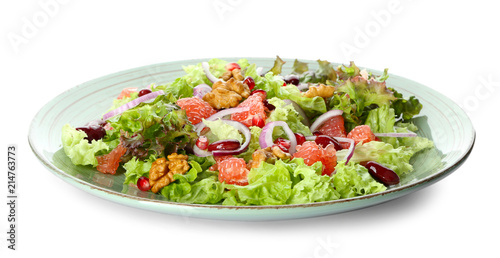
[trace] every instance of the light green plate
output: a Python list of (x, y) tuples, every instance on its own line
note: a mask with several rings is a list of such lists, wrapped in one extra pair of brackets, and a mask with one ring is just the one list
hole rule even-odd
[[(418, 154), (412, 160), (415, 170), (410, 176), (402, 178), (399, 186), (389, 188), (386, 192), (348, 199), (300, 205), (230, 207), (218, 205), (206, 205), (184, 204), (170, 202), (160, 195), (140, 191), (135, 187), (123, 185), (124, 174), (112, 175), (103, 174), (90, 167), (73, 166), (62, 150), (61, 141), (61, 129), (64, 124), (68, 123), (74, 126), (81, 126), (92, 120), (97, 119), (110, 107), (112, 100), (126, 87), (144, 87), (152, 83), (161, 84), (172, 81), (176, 78), (185, 75), (181, 66), (199, 63), (207, 60), (188, 60), (151, 65), (120, 72), (99, 78), (77, 86), (59, 95), (44, 106), (33, 119), (28, 136), (31, 148), (40, 161), (55, 175), (82, 190), (111, 201), (138, 208), (179, 215), (215, 219), (242, 220), (273, 220), (312, 217), (349, 211), (382, 203), (405, 195), (430, 185), (449, 175), (463, 164), (472, 150), (475, 139), (475, 131), (468, 117), (457, 105), (441, 94), (425, 86), (407, 79), (392, 75), (387, 82), (388, 86), (396, 89), (406, 97), (414, 95), (420, 100), (424, 107), (419, 117), (414, 120), (420, 130), (417, 134), (432, 139), (435, 143), (436, 149)], [(250, 62), (268, 69), (273, 65), (274, 59), (264, 58), (248, 58)], [(289, 60), (282, 74), (288, 74), (293, 60)], [(316, 61), (308, 61), (310, 69), (317, 69)], [(377, 74), (382, 74), (375, 70), (369, 70)], [(238, 59), (225, 59), (232, 62)]]

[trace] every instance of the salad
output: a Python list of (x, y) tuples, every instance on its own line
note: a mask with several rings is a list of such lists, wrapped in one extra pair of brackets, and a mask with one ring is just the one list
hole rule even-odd
[[(234, 63), (219, 59), (211, 59), (202, 63), (183, 67), (185, 75), (165, 84), (123, 89), (100, 120), (91, 121), (85, 126), (65, 124), (62, 129), (62, 143), (64, 151), (74, 165), (91, 166), (101, 173), (116, 175), (124, 174), (124, 184), (161, 195), (174, 202), (239, 206), (244, 205), (277, 205), (310, 203), (349, 198), (381, 192), (400, 184), (400, 178), (412, 173), (413, 167), (409, 160), (417, 153), (434, 147), (433, 141), (416, 135), (417, 127), (411, 120), (423, 109), (421, 103), (413, 96), (407, 97), (385, 85), (389, 76), (386, 68), (382, 74), (373, 74), (357, 67), (352, 61), (349, 65), (336, 65), (319, 59), (317, 69), (310, 69), (308, 63), (297, 60), (290, 64), (277, 57), (269, 72), (243, 58)], [(294, 65), (290, 74), (281, 74), (284, 65)]]

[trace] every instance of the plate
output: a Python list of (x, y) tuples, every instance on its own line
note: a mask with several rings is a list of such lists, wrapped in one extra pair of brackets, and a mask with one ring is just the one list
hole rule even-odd
[[(420, 129), (418, 134), (433, 140), (437, 148), (414, 155), (411, 161), (415, 169), (409, 176), (401, 178), (401, 183), (396, 187), (391, 187), (385, 192), (347, 199), (298, 205), (258, 206), (233, 206), (185, 204), (172, 202), (160, 195), (141, 191), (134, 187), (123, 184), (124, 175), (111, 175), (103, 174), (90, 167), (74, 166), (63, 152), (61, 142), (61, 129), (64, 124), (68, 123), (74, 126), (79, 126), (98, 118), (107, 111), (115, 97), (126, 87), (143, 87), (152, 83), (162, 84), (184, 75), (182, 66), (200, 63), (207, 59), (199, 59), (155, 64), (119, 72), (81, 84), (59, 95), (45, 105), (36, 115), (32, 121), (29, 132), (28, 139), (33, 152), (45, 167), (55, 175), (71, 185), (96, 196), (118, 203), (142, 209), (183, 216), (213, 219), (240, 220), (275, 220), (304, 218), (345, 212), (386, 202), (424, 188), (448, 176), (462, 165), (472, 151), (475, 140), (475, 131), (470, 120), (460, 107), (443, 95), (419, 83), (391, 74), (386, 85), (394, 88), (406, 97), (413, 95), (417, 97), (423, 105), (422, 113), (413, 121)], [(275, 59), (265, 58), (248, 58), (249, 62), (268, 69), (273, 65)], [(294, 59), (284, 59), (288, 63), (282, 74), (289, 74)], [(304, 61), (309, 63), (310, 69), (317, 69), (316, 61)], [(381, 71), (366, 69), (380, 75)], [(234, 62), (239, 59), (223, 58)]]

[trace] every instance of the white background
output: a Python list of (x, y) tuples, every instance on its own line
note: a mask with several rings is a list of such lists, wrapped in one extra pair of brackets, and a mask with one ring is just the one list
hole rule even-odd
[[(35, 1), (3, 1), (0, 5), (0, 83), (2, 91), (1, 153), (0, 204), (0, 257), (32, 257), (39, 255), (82, 257), (90, 256), (179, 257), (211, 256), (226, 257), (433, 257), (490, 257), (498, 253), (498, 233), (500, 229), (498, 205), (499, 170), (498, 159), (498, 107), (500, 91), (498, 4), (494, 7), (493, 1), (454, 2), (420, 1), (349, 1), (253, 1), (247, 0), (159, 1), (58, 1), (48, 9), (41, 5), (49, 0)], [(436, 184), (403, 198), (370, 208), (331, 216), (298, 220), (270, 222), (239, 222), (206, 220), (161, 214), (119, 205), (88, 194), (64, 182), (46, 170), (31, 152), (27, 140), (29, 124), (38, 110), (55, 96), (83, 82), (115, 72), (149, 64), (196, 58), (249, 56), (272, 57), (277, 55), (285, 58), (322, 59), (345, 63), (352, 59), (360, 66), (381, 70), (389, 66), (390, 72), (422, 83), (448, 96), (468, 112), (477, 132), (476, 145), (467, 162), (454, 173)], [(7, 250), (7, 216), (6, 147), (10, 143), (18, 144), (18, 252)], [(354, 52), (349, 54), (342, 49), (349, 45)]]

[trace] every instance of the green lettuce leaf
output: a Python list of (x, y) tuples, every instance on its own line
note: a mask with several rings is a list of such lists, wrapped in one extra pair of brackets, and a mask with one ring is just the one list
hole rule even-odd
[(324, 99), (320, 97), (308, 98), (302, 96), (302, 92), (294, 85), (288, 85), (281, 87), (280, 85), (279, 93), (278, 97), (282, 99), (289, 99), (297, 103), (304, 111), (308, 117), (315, 117), (324, 113), (327, 111), (326, 104)]
[(395, 117), (400, 118), (404, 121), (408, 121), (414, 117), (415, 116), (419, 114), (422, 108), (422, 104), (419, 101), (415, 96), (411, 96), (407, 99), (404, 98), (402, 94), (398, 92), (394, 89), (392, 88), (388, 88), (393, 92), (396, 99), (392, 101), (391, 106), (395, 111)]
[(222, 205), (277, 205), (286, 204), (286, 203), (292, 192), (291, 187), (290, 173), (282, 161), (278, 160), (275, 165), (269, 164), (264, 162), (257, 168), (252, 168), (248, 175), (249, 184), (245, 186), (228, 185), (230, 190), (224, 194), (225, 199)]
[(74, 165), (88, 165), (97, 166), (98, 162), (95, 157), (100, 151), (104, 151), (109, 149), (108, 145), (101, 140), (93, 140), (90, 144), (86, 138), (87, 136), (84, 132), (77, 130), (68, 124), (65, 124), (62, 129), (62, 134), (61, 138), (64, 151)]
[[(394, 171), (400, 176), (410, 172), (413, 170), (413, 166), (409, 162), (414, 153), (412, 149), (405, 146), (394, 148), (391, 144), (379, 141), (373, 141), (356, 145), (353, 155), (349, 163), (358, 163), (366, 161), (375, 161), (386, 166)], [(341, 160), (345, 155), (347, 151), (345, 149), (337, 152), (338, 159)]]
[(308, 65), (307, 63), (299, 61), (298, 59), (295, 59), (292, 69), (292, 73), (294, 74), (298, 74), (299, 75), (304, 73), (308, 71), (309, 70)]
[(292, 69), (292, 73), (299, 75), (299, 79), (301, 83), (308, 83), (317, 84), (319, 83), (333, 85), (337, 80), (337, 73), (335, 69), (331, 63), (325, 60), (317, 60), (319, 68), (315, 71), (309, 71), (307, 63), (300, 61), (296, 59)]
[(250, 129), (251, 135), (251, 139), (247, 150), (241, 154), (237, 155), (237, 157), (242, 158), (248, 163), (252, 158), (252, 154), (258, 149), (260, 149), (259, 137), (263, 129), (256, 126), (252, 126), (248, 129)]
[[(310, 129), (301, 122), (302, 117), (300, 115), (294, 108), (293, 105), (287, 105), (284, 101), (280, 99), (275, 97), (275, 98), (268, 99), (268, 102), (275, 106), (275, 108), (270, 114), (266, 122), (277, 121), (282, 121), (286, 122), (292, 131), (296, 133), (300, 133), (304, 135), (304, 136), (308, 136), (312, 135)], [(276, 138), (279, 137), (287, 138), (285, 132), (280, 128), (276, 128), (274, 132)]]
[(388, 69), (387, 67), (385, 70), (384, 68), (384, 71), (382, 75), (378, 76), (370, 74), (375, 80), (379, 82), (383, 82), (387, 80), (389, 78)]
[(280, 94), (280, 90), (284, 83), (282, 77), (278, 75), (275, 75), (271, 72), (266, 73), (264, 76), (260, 76), (256, 71), (257, 67), (256, 64), (250, 64), (245, 71), (245, 76), (249, 76), (253, 78), (255, 82), (255, 89), (259, 89), (263, 90), (267, 92), (267, 97), (270, 98), (278, 96)]
[(318, 83), (323, 83), (333, 85), (337, 80), (337, 74), (332, 64), (329, 62), (325, 60), (318, 60), (319, 67), (317, 71), (316, 72), (316, 77), (318, 81)]
[(349, 79), (357, 76), (360, 75), (360, 70), (355, 64), (352, 60), (349, 65), (349, 66), (342, 65), (338, 67), (337, 71), (339, 79), (342, 80), (347, 80)]
[[(423, 150), (430, 149), (434, 147), (434, 142), (424, 137), (417, 136), (415, 137), (400, 137), (396, 138), (397, 140), (395, 147), (405, 146), (411, 150), (414, 154)], [(401, 133), (411, 132), (415, 132), (419, 129), (412, 123), (408, 123), (398, 122), (396, 125), (396, 132)]]
[[(201, 84), (212, 85), (212, 82), (207, 79), (200, 62), (199, 64), (193, 65), (183, 66), (183, 68), (186, 73), (186, 75), (178, 78), (173, 82), (169, 84), (156, 86), (154, 90), (162, 90), (167, 93), (170, 93), (177, 99), (188, 97), (191, 97), (193, 94), (193, 88)], [(228, 62), (224, 60), (215, 58), (208, 60), (209, 68), (210, 72), (217, 78), (221, 76), (226, 71), (225, 67)], [(240, 65), (241, 69), (246, 69), (249, 65), (248, 59), (241, 59), (236, 62)]]
[(193, 89), (196, 85), (194, 86), (188, 82), (188, 81), (190, 77), (186, 76), (175, 79), (172, 83), (164, 85), (160, 85), (155, 88), (155, 89), (162, 90), (166, 93), (170, 93), (177, 99), (185, 98), (187, 97), (191, 97), (193, 94)]
[[(393, 108), (389, 108), (388, 104), (370, 111), (366, 120), (365, 124), (369, 125), (374, 133), (400, 133), (415, 132), (419, 129), (413, 123), (395, 122), (395, 113)], [(384, 142), (391, 144), (395, 148), (403, 146), (408, 148), (413, 154), (422, 150), (434, 147), (434, 143), (430, 140), (424, 137), (417, 136), (415, 137), (378, 137)]]
[(161, 194), (170, 200), (177, 202), (203, 204), (214, 204), (220, 202), (222, 199), (224, 191), (224, 185), (217, 180), (217, 177), (213, 176), (197, 180), (198, 174), (203, 171), (201, 166), (196, 161), (190, 161), (191, 169), (185, 174), (175, 174), (174, 177), (175, 182), (168, 185), (160, 191)]
[[(206, 76), (203, 70), (201, 63), (195, 65), (183, 66), (183, 68), (186, 73), (186, 75), (182, 77), (185, 78), (188, 85), (194, 87), (200, 84), (205, 84), (212, 85), (212, 83)], [(225, 67), (228, 62), (224, 60), (215, 58), (208, 60), (209, 68), (210, 72), (217, 78), (219, 78), (226, 71)]]
[(148, 159), (143, 161), (136, 159), (138, 158), (133, 158), (124, 164), (123, 163), (123, 167), (125, 170), (125, 177), (124, 184), (128, 184), (130, 183), (137, 184), (138, 179), (143, 176), (150, 178), (149, 177), (149, 171), (154, 160), (155, 160), (154, 156), (153, 156)]
[(280, 94), (280, 90), (284, 83), (283, 79), (279, 76), (275, 75), (274, 76), (272, 72), (267, 72), (263, 77), (259, 76), (255, 78), (254, 76), (255, 84), (255, 89), (259, 89), (263, 90), (267, 92), (267, 98), (270, 98), (278, 96)]
[[(395, 123), (395, 115), (394, 110), (387, 105), (382, 106), (372, 110), (368, 112), (368, 115), (366, 119), (365, 124), (370, 126), (371, 130), (375, 133), (391, 133), (396, 131), (394, 127)], [(399, 147), (398, 138), (396, 137), (378, 137), (383, 141), (392, 145), (396, 148)]]
[(180, 109), (177, 105), (172, 104), (172, 94), (159, 96), (152, 103), (142, 103), (136, 107), (123, 112), (120, 116), (113, 117), (108, 120), (113, 128), (113, 135), (118, 136), (123, 144), (128, 150), (122, 158), (124, 162), (129, 161), (132, 157), (136, 157), (142, 160), (152, 155), (161, 156), (165, 156), (171, 153), (181, 151), (187, 146), (192, 146), (197, 137), (194, 127), (189, 121), (184, 110)]
[(312, 165), (314, 166), (307, 166), (304, 162), (302, 158), (295, 158), (287, 164), (288, 169), (292, 176), (292, 183), (293, 181), (292, 192), (287, 202), (289, 204), (300, 204), (334, 200), (339, 199), (340, 195), (333, 187), (330, 176), (325, 175), (321, 175), (322, 165), (319, 161)]
[(368, 112), (368, 115), (365, 124), (370, 126), (371, 130), (375, 133), (388, 133), (395, 132), (394, 126), (395, 124), (395, 116), (394, 109), (390, 108), (389, 109), (389, 105), (383, 105), (380, 107), (372, 110)]
[(257, 72), (257, 65), (255, 64), (249, 64), (244, 71), (245, 76), (249, 76), (253, 78), (255, 82), (256, 82), (262, 78), (259, 77), (261, 77)]
[(232, 139), (238, 140), (242, 144), (244, 140), (239, 131), (234, 127), (226, 123), (225, 123), (220, 119), (218, 119), (214, 121), (210, 121), (203, 119), (202, 120), (202, 121), (206, 126), (210, 128), (210, 133), (206, 135), (209, 140), (209, 142), (213, 142), (221, 140)]
[(188, 161), (193, 161), (198, 163), (201, 167), (202, 171), (206, 171), (209, 168), (216, 163), (214, 158), (213, 156), (203, 157), (199, 157), (193, 154), (188, 154)]
[(357, 112), (361, 112), (366, 107), (373, 105), (379, 106), (390, 104), (390, 101), (395, 100), (396, 98), (393, 93), (386, 87), (385, 82), (368, 81), (359, 77), (355, 79), (346, 81), (341, 85), (339, 87), (339, 91), (349, 94), (351, 100), (355, 102), (357, 108)]
[(341, 198), (349, 198), (375, 193), (381, 192), (386, 190), (386, 188), (383, 184), (379, 183), (373, 179), (366, 168), (358, 164), (350, 162), (346, 165), (344, 161), (340, 161), (336, 167), (336, 173), (332, 175), (333, 179), (333, 183), (337, 192), (340, 194)]
[(338, 86), (338, 91), (339, 95), (335, 95), (327, 100), (329, 109), (340, 109), (344, 111), (343, 115), (345, 120), (345, 127), (348, 132), (358, 125), (364, 124), (370, 111), (379, 107), (386, 105), (390, 105), (391, 101), (396, 99), (392, 92), (386, 86), (385, 82), (380, 82), (373, 80), (365, 80), (360, 75), (352, 79), (349, 78)]
[(271, 68), (269, 72), (270, 72), (274, 75), (280, 75), (282, 71), (282, 67), (286, 62), (282, 60), (279, 56), (277, 56), (274, 63), (273, 67)]
[(250, 66), (250, 64), (248, 60), (249, 59), (241, 58), (243, 59), (239, 59), (237, 62), (240, 66), (241, 70), (243, 71)]
[(252, 168), (248, 175), (249, 184), (246, 186), (238, 186), (228, 185), (229, 191), (224, 194), (224, 205), (231, 205), (235, 206), (242, 205), (271, 205), (294, 204), (307, 203), (325, 201), (338, 199), (340, 196), (333, 187), (330, 176), (321, 175), (322, 165), (319, 161), (311, 166), (307, 166), (301, 158), (297, 158), (290, 161), (277, 160), (274, 165), (264, 162), (257, 168)]

